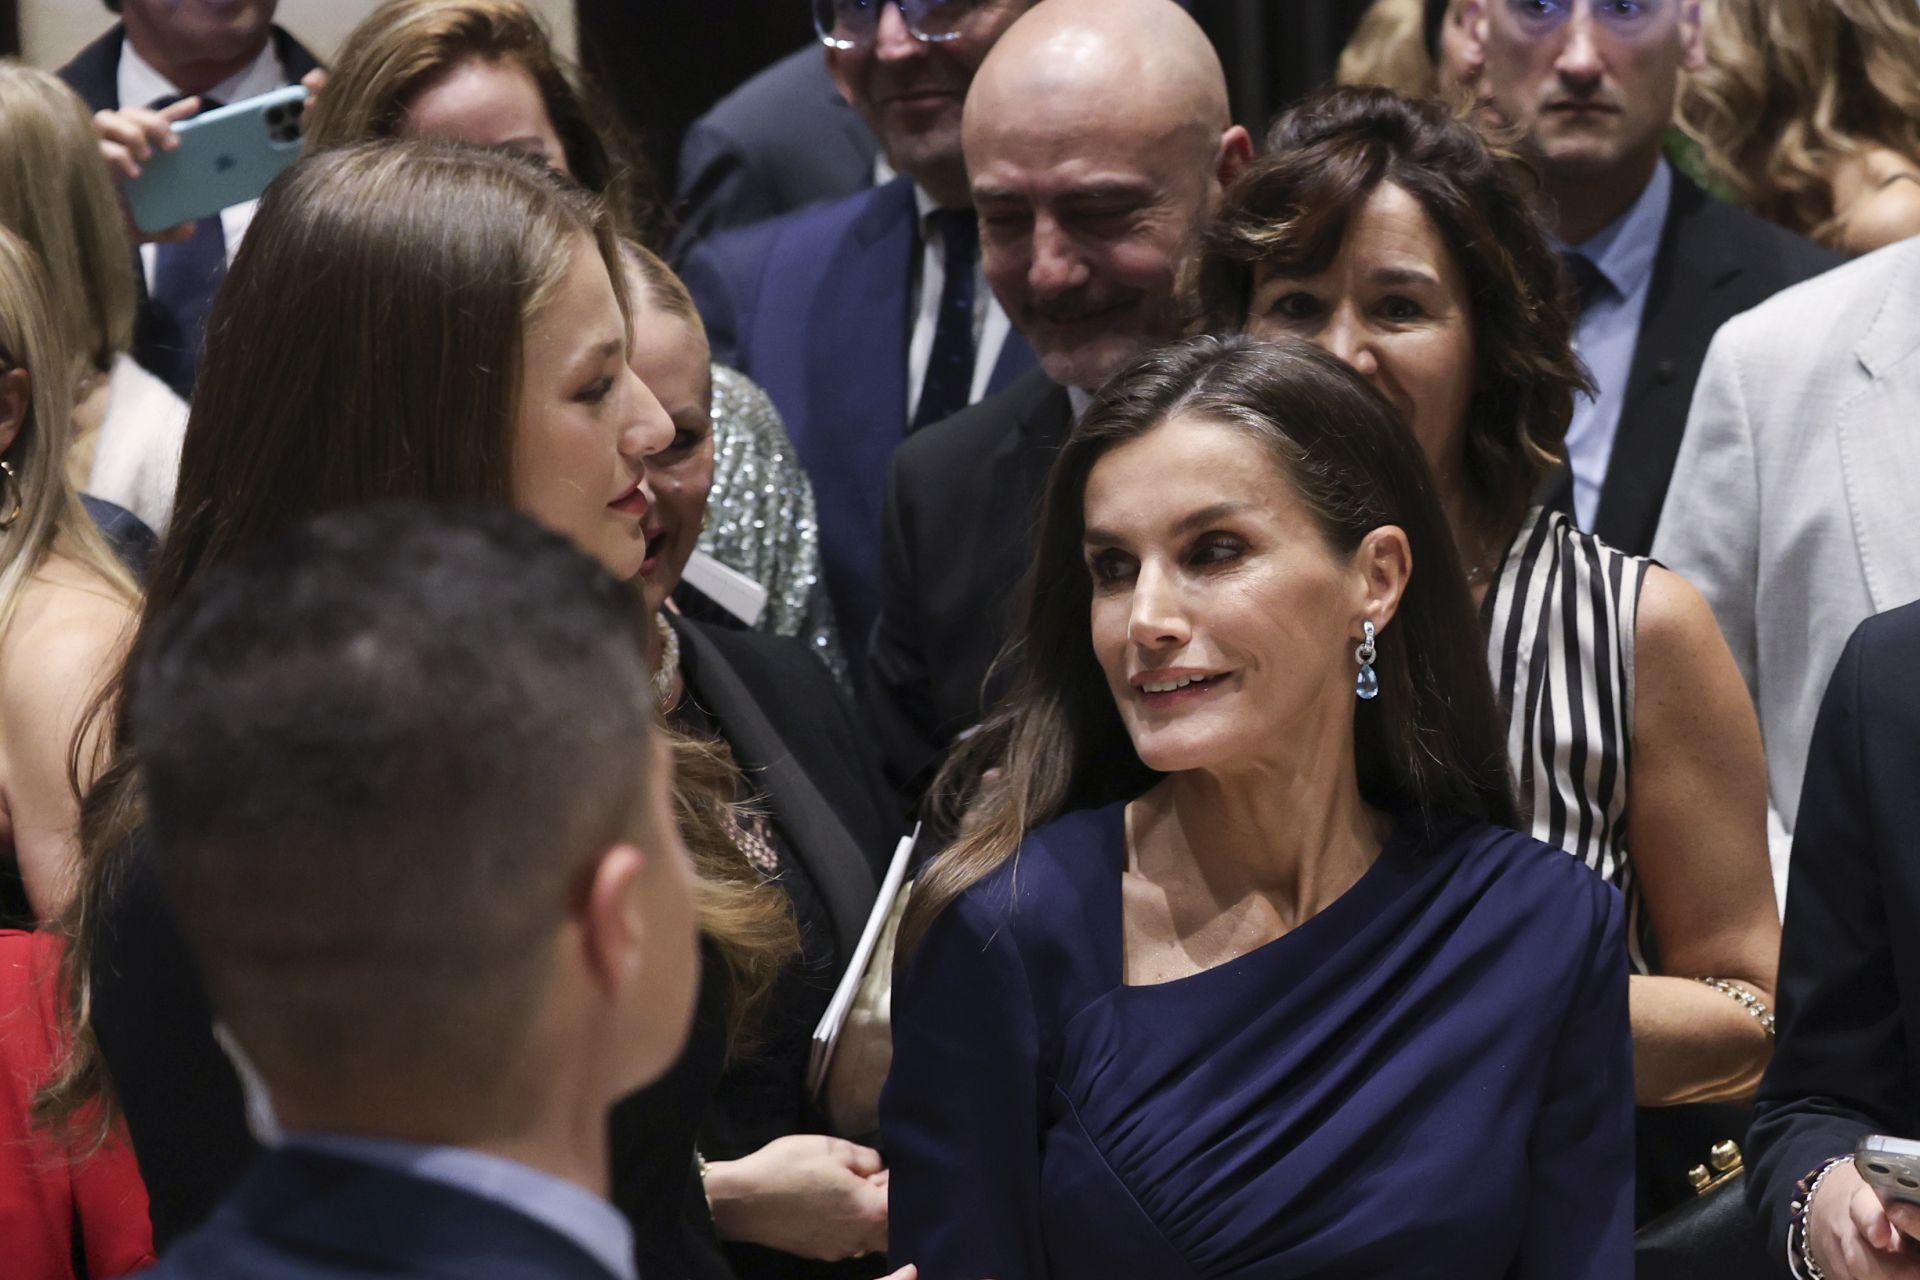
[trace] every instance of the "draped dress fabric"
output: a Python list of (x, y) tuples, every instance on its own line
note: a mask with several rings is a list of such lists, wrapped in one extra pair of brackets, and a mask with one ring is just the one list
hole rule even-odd
[(1531, 816), (1531, 835), (1580, 859), (1623, 893), (1629, 914), (1628, 941), (1636, 969), (1646, 973), (1643, 897), (1626, 848), (1633, 731), (1635, 630), (1640, 595), (1651, 560), (1619, 551), (1576, 527), (1567, 513), (1536, 507), (1529, 513), (1490, 584), (1481, 608), (1496, 696), (1508, 717), (1508, 752), (1521, 805)]
[(1124, 808), (1075, 812), (1029, 834), (1019, 853), (964, 894), (933, 923), (894, 992), (895, 1058), (881, 1111), (891, 1174), (891, 1261), (917, 1263), (922, 1280), (1107, 1280), (1112, 1277), (1401, 1280), (1413, 1277), (1617, 1280), (1631, 1274), (1633, 1092), (1619, 895), (1580, 864), (1522, 835), (1472, 822), (1402, 823), (1361, 881), (1322, 912), (1279, 939), (1220, 966), (1159, 986), (1123, 983)]

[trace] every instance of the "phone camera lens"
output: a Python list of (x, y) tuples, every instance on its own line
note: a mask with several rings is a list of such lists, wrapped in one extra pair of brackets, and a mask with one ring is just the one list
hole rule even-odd
[(1902, 1187), (1911, 1190), (1916, 1189), (1920, 1189), (1920, 1182), (1909, 1176), (1901, 1176), (1897, 1180)]
[(1889, 1167), (1883, 1163), (1877, 1162), (1869, 1162), (1868, 1167), (1871, 1173), (1884, 1176), (1891, 1172)]
[(285, 113), (283, 109), (279, 107), (274, 107), (267, 110), (266, 114), (266, 118), (269, 124), (274, 125), (280, 124), (285, 118)]

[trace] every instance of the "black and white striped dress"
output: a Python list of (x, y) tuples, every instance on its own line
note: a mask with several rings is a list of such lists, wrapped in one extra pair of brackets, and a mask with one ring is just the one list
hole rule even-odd
[(1566, 512), (1532, 508), (1488, 588), (1481, 610), (1495, 692), (1508, 718), (1508, 754), (1521, 810), (1531, 817), (1531, 835), (1575, 855), (1623, 892), (1629, 909), (1629, 942), (1636, 965), (1642, 969), (1640, 893), (1625, 843), (1633, 731), (1635, 626), (1640, 593), (1650, 561), (1618, 551), (1575, 527)]

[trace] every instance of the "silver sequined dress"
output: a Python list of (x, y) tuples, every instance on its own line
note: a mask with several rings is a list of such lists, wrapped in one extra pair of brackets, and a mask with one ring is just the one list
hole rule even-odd
[(781, 418), (766, 393), (745, 375), (717, 363), (713, 368), (714, 475), (705, 526), (697, 547), (764, 586), (769, 596), (760, 629), (804, 638), (844, 685), (848, 674), (821, 574), (815, 501), (810, 484), (799, 464)]

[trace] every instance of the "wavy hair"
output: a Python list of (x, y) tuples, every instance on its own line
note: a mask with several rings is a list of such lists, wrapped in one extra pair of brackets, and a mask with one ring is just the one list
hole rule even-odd
[[(1378, 809), (1431, 822), (1459, 814), (1511, 826), (1515, 813), (1499, 716), (1484, 657), (1482, 633), (1428, 463), (1399, 414), (1358, 373), (1309, 342), (1201, 336), (1152, 353), (1105, 384), (1068, 438), (1048, 477), (1034, 560), (1023, 590), (1023, 617), (1005, 654), (1015, 676), (1011, 692), (944, 765), (933, 787), (937, 803), (964, 816), (957, 841), (922, 874), (907, 909), (898, 944), (903, 958), (945, 907), (1014, 854), (1026, 833), (1061, 813), (1138, 796), (1160, 777), (1139, 760), (1093, 649), (1089, 621), (1093, 587), (1083, 561), (1084, 497), (1088, 478), (1101, 456), (1177, 417), (1201, 418), (1236, 429), (1263, 446), (1311, 514), (1332, 556), (1351, 556), (1371, 530), (1394, 524), (1406, 533), (1415, 568), (1375, 661), (1382, 688), (1376, 701), (1354, 704), (1354, 754), (1361, 795)], [(1000, 783), (980, 785), (988, 769), (1000, 769)]]
[(1718, 0), (1709, 7), (1706, 65), (1691, 76), (1679, 108), (1679, 123), (1700, 145), (1712, 170), (1742, 202), (1763, 216), (1800, 233), (1837, 247), (1842, 229), (1831, 182), (1838, 166), (1876, 148), (1888, 149), (1920, 167), (1920, 12), (1910, 0)]
[(1576, 393), (1590, 384), (1570, 348), (1575, 314), (1562, 268), (1534, 209), (1538, 182), (1524, 159), (1489, 144), (1474, 126), (1435, 101), (1410, 99), (1379, 87), (1338, 87), (1315, 94), (1284, 114), (1272, 128), (1263, 153), (1231, 186), (1203, 251), (1198, 284), (1208, 329), (1230, 333), (1245, 328), (1258, 272), (1311, 277), (1337, 258), (1348, 224), (1380, 184), (1392, 183), (1416, 199), (1464, 276), (1471, 303), (1476, 366), (1466, 424), (1464, 470), (1469, 492), (1484, 517), (1501, 521), (1519, 518), (1547, 470), (1559, 460)]
[[(509, 503), (524, 329), (559, 286), (582, 242), (604, 262), (623, 312), (628, 303), (615, 228), (601, 201), (525, 158), (454, 144), (385, 141), (307, 156), (270, 188), (216, 300), (184, 445), (174, 516), (155, 562), (148, 596), (126, 663), (94, 709), (115, 754), (82, 803), (80, 888), (65, 923), (72, 937), (63, 986), (72, 1049), (61, 1075), (40, 1099), (44, 1119), (72, 1122), (94, 1098), (111, 1101), (109, 1081), (87, 1026), (87, 979), (105, 916), (131, 862), (133, 833), (144, 823), (132, 746), (117, 710), (132, 697), (131, 677), (157, 620), (201, 573), (267, 542), (304, 518), (381, 499)], [(701, 742), (675, 738), (675, 809), (701, 878), (695, 894), (703, 931), (718, 947), (731, 981), (735, 1033), (748, 1025), (798, 938), (784, 894), (761, 881), (734, 845), (731, 805), (738, 777), (726, 758)]]
[(409, 109), (418, 96), (467, 62), (510, 62), (531, 75), (560, 143), (572, 178), (608, 202), (623, 233), (649, 244), (658, 243), (666, 228), (655, 179), (641, 149), (579, 73), (559, 54), (542, 20), (520, 0), (387, 0), (356, 25), (344, 41), (308, 122), (307, 145), (312, 152), (401, 133)]

